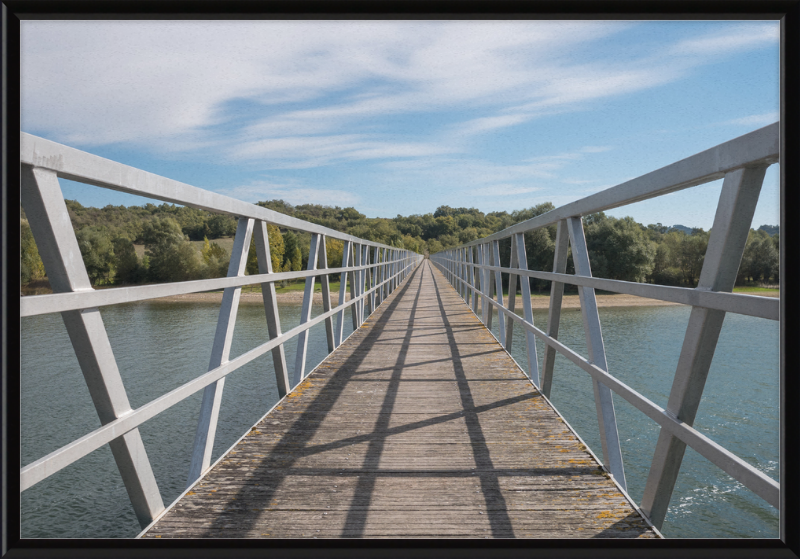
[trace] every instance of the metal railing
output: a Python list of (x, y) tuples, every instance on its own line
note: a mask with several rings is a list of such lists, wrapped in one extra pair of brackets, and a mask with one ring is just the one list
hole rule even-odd
[[(779, 160), (779, 123), (775, 123), (642, 176), (538, 216), (481, 239), (432, 255), (431, 259), (490, 330), (493, 306), (498, 310), (499, 341), (508, 351), (512, 342), (514, 323), (520, 324), (526, 334), (528, 364), (532, 383), (549, 399), (556, 351), (589, 374), (592, 378), (604, 465), (623, 489), (627, 489), (614, 408), (611, 393), (615, 393), (660, 425), (660, 432), (640, 507), (658, 529), (662, 526), (687, 445), (773, 506), (780, 507), (780, 484), (692, 427), (726, 312), (779, 320), (780, 301), (776, 299), (731, 293), (744, 250), (766, 169)], [(592, 276), (581, 216), (615, 208), (719, 179), (724, 180), (697, 288), (692, 289), (596, 278)], [(662, 408), (608, 373), (594, 288), (693, 306), (666, 409)], [(577, 285), (589, 358), (584, 358), (557, 340), (564, 284)], [(528, 270), (523, 233), (557, 223), (553, 272)], [(552, 281), (546, 333), (533, 324), (529, 277)], [(509, 267), (500, 264), (499, 241), (510, 237), (512, 243)], [(523, 316), (516, 315), (515, 304), (518, 278), (526, 278), (520, 282)], [(546, 344), (542, 367), (539, 371), (535, 336)], [(509, 273), (508, 306), (503, 301), (502, 273)], [(569, 245), (571, 249), (576, 274), (565, 274)]]
[[(279, 398), (285, 397), (307, 374), (308, 329), (324, 321), (329, 353), (342, 343), (345, 309), (350, 307), (354, 331), (402, 283), (423, 257), (410, 251), (368, 241), (212, 192), (193, 187), (28, 134), (21, 133), (21, 200), (54, 294), (20, 297), (20, 317), (60, 312), (102, 426), (20, 469), (21, 492), (108, 443), (141, 526), (148, 526), (165, 508), (137, 427), (200, 390), (204, 390), (187, 485), (191, 485), (209, 469), (225, 376), (270, 351), (272, 353)], [(227, 277), (185, 282), (94, 290), (91, 285), (58, 181), (59, 177), (78, 182), (239, 217)], [(132, 410), (98, 307), (224, 288), (208, 372), (136, 409)], [(230, 360), (231, 343), (242, 286), (261, 284), (267, 325), (266, 342)], [(272, 269), (267, 223), (312, 234), (307, 270), (276, 273)], [(306, 280), (299, 326), (282, 333), (274, 282), (302, 278)], [(343, 240), (342, 268), (328, 268), (326, 245), (326, 237)], [(298, 341), (292, 378), (290, 382), (283, 344), (297, 335)], [(315, 279), (320, 279), (324, 312), (311, 319)], [(259, 274), (244, 276), (248, 252), (254, 237)], [(341, 274), (338, 305), (332, 309), (328, 274)], [(351, 299), (345, 301), (348, 278)]]

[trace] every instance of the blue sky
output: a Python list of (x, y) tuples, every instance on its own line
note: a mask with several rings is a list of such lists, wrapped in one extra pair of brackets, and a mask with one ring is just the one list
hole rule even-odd
[[(286, 21), (171, 22), (167, 21), (22, 21), (22, 130), (199, 187), (252, 202), (280, 198), (294, 204), (313, 203), (354, 207), (372, 218), (433, 212), (440, 205), (511, 211), (550, 201), (558, 206), (643, 174), (778, 120), (779, 102), (779, 23), (775, 21), (548, 22), (544, 21)], [(611, 211), (612, 216), (630, 215), (641, 222), (711, 227), (721, 181)], [(61, 180), (65, 196), (93, 206), (145, 203), (145, 199)], [(774, 164), (767, 173), (753, 226), (779, 223), (778, 170)]]

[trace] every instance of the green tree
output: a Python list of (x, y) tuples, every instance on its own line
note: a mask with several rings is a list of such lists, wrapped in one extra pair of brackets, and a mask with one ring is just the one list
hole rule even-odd
[(112, 243), (106, 228), (98, 226), (87, 226), (78, 231), (76, 235), (79, 247), (91, 284), (95, 285), (101, 282), (108, 282), (113, 269), (115, 257)]
[[(267, 233), (270, 250), (270, 256), (273, 272), (279, 272), (283, 271), (283, 263), (285, 247), (283, 238), (278, 227), (272, 224), (267, 224)], [(248, 258), (246, 268), (246, 274), (251, 275), (259, 274), (258, 261), (258, 255), (255, 243), (255, 235), (252, 236), (248, 254)]]
[(209, 218), (207, 222), (207, 235), (211, 238), (229, 237), (235, 235), (237, 226), (237, 221), (233, 216), (222, 214), (216, 214)]
[(584, 229), (593, 275), (609, 279), (638, 282), (643, 282), (653, 270), (656, 252), (656, 247), (641, 226), (630, 217), (621, 218), (607, 217), (602, 212), (598, 212)]
[(173, 219), (169, 217), (157, 217), (145, 225), (143, 232), (146, 254), (149, 259), (149, 277), (152, 281), (163, 282), (185, 281), (199, 278), (201, 274), (201, 263), (196, 251), (192, 245), (184, 236), (179, 224)]
[(201, 253), (205, 262), (208, 263), (210, 259), (214, 258), (218, 260), (223, 260), (228, 256), (227, 251), (215, 242), (210, 242), (208, 237), (204, 237), (204, 244)]
[(760, 281), (769, 282), (774, 277), (777, 281), (779, 269), (779, 254), (768, 234), (762, 230), (758, 231), (751, 230), (751, 238), (746, 247), (740, 269), (748, 277), (752, 278), (753, 281)]
[(146, 271), (136, 254), (134, 246), (131, 240), (126, 237), (118, 237), (113, 240), (115, 275), (115, 281), (124, 284), (130, 284), (142, 282), (146, 277)]
[(40, 256), (29, 224), (26, 219), (22, 219), (20, 226), (20, 242), (21, 273), (20, 282), (24, 285), (32, 281), (44, 278), (45, 274), (44, 266)]

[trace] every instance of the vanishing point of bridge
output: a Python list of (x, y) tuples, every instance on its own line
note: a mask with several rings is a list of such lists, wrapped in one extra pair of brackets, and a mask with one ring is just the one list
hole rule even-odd
[[(574, 537), (659, 538), (687, 445), (775, 508), (782, 508), (780, 483), (692, 427), (726, 312), (779, 320), (782, 309), (780, 300), (731, 293), (766, 170), (780, 158), (778, 122), (639, 177), (477, 240), (424, 258), (407, 250), (362, 239), (156, 175), (24, 133), (21, 137), (21, 199), (54, 294), (20, 298), (20, 317), (60, 312), (100, 421), (100, 427), (20, 469), (21, 492), (108, 444), (145, 538), (201, 537), (292, 538), (368, 537), (551, 538)], [(227, 278), (94, 290), (90, 284), (59, 184), (59, 177), (239, 218)], [(697, 289), (593, 278), (581, 217), (655, 197), (724, 178)], [(99, 307), (219, 289), (224, 290), (208, 369), (184, 384), (135, 409), (131, 406)], [(618, 380), (608, 368), (594, 288), (685, 304), (692, 308), (669, 397), (664, 408)], [(138, 426), (200, 391), (202, 396), (185, 493), (166, 507)], [(279, 401), (232, 449), (213, 464), (211, 458), (226, 376), (269, 352)], [(592, 377), (601, 448), (588, 450), (549, 402), (556, 353), (561, 355)], [(628, 496), (612, 392), (661, 427), (639, 507)], [(267, 327), (261, 345), (239, 356), (230, 354), (242, 286), (261, 285)], [(311, 234), (307, 270), (291, 272), (272, 270), (266, 223)], [(580, 355), (557, 339), (564, 284), (578, 286), (588, 357)], [(300, 324), (282, 333), (274, 283), (299, 279), (306, 281)], [(557, 225), (553, 271), (528, 270), (525, 232)], [(533, 322), (529, 277), (551, 281), (550, 309), (544, 329)], [(329, 356), (311, 372), (306, 365), (309, 329), (323, 323)], [(527, 353), (524, 372), (507, 352), (514, 334), (524, 337)], [(343, 242), (342, 267), (328, 267), (326, 238)], [(244, 274), (251, 240), (257, 252), (258, 274)], [(331, 305), (329, 274), (341, 276), (338, 304)], [(321, 286), (323, 312), (312, 318), (315, 281)], [(297, 338), (294, 359), (286, 356), (285, 343)], [(346, 314), (352, 319), (353, 334), (343, 339)], [(490, 332), (493, 314), (497, 316), (498, 338)], [(575, 274), (565, 273), (570, 250)], [(537, 337), (546, 347), (540, 360), (536, 347)]]

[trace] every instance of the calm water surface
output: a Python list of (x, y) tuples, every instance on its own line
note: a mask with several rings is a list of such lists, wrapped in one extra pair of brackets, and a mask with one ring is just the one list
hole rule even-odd
[[(779, 373), (778, 322), (734, 315), (727, 315), (695, 425), (703, 433), (778, 480)], [(219, 305), (146, 302), (105, 308), (101, 311), (132, 407), (136, 408), (207, 371)], [(60, 315), (44, 315), (21, 320), (22, 465), (26, 465), (99, 427), (99, 422)], [(22, 493), (22, 536), (30, 538), (131, 538), (141, 531), (107, 445)], [(778, 537), (778, 512), (688, 448), (663, 531), (666, 537)], [(600, 312), (610, 372), (659, 405), (666, 404), (690, 310), (684, 307), (604, 308)], [(184, 490), (202, 393), (196, 394), (139, 427), (166, 506)], [(278, 400), (271, 357), (268, 353), (227, 377), (213, 455), (215, 461)], [(591, 380), (586, 373), (559, 356), (556, 363), (551, 400), (596, 454), (601, 455)], [(616, 395), (615, 401), (629, 493), (640, 503), (658, 432), (657, 425)], [(266, 333), (263, 305), (240, 306), (231, 353), (232, 359), (264, 342)], [(580, 310), (563, 312), (559, 338), (582, 355), (586, 353)], [(309, 367), (316, 366), (327, 354), (323, 324), (312, 328), (309, 345)], [(284, 332), (299, 323), (300, 305), (283, 304), (280, 308)], [(525, 369), (524, 337), (517, 331), (511, 353)], [(292, 370), (297, 340), (286, 343), (287, 362)], [(534, 312), (536, 326), (546, 326), (546, 312)], [(353, 330), (346, 314), (345, 336)], [(544, 347), (538, 343), (539, 366)], [(312, 317), (323, 310), (316, 305)]]

